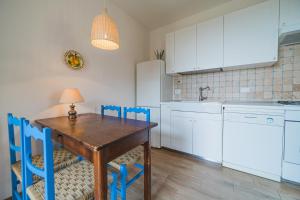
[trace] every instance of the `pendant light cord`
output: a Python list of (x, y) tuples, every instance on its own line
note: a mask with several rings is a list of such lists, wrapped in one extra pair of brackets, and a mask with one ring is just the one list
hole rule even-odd
[(104, 8), (107, 12), (107, 0), (104, 0)]

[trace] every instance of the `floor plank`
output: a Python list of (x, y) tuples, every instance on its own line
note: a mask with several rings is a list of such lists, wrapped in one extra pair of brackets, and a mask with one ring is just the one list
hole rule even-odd
[[(179, 153), (163, 149), (152, 149), (152, 199), (157, 200), (231, 200), (300, 200), (300, 186), (284, 183), (279, 183), (255, 176), (226, 168), (210, 163)], [(143, 200), (143, 177), (128, 189), (128, 200)]]

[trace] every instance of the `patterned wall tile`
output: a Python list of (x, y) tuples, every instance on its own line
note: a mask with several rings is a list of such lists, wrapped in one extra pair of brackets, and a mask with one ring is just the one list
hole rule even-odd
[(300, 100), (300, 44), (284, 47), (280, 47), (279, 52), (279, 61), (273, 67), (263, 67), (251, 69), (241, 69), (229, 71), (198, 74), (186, 75), (177, 75), (173, 77), (174, 90), (177, 89), (181, 90), (180, 95), (173, 95), (174, 100), (198, 100), (199, 94), (199, 87), (204, 87), (209, 86), (211, 89), (203, 94), (208, 96), (208, 100), (226, 100), (247, 101), (252, 100), (256, 101), (271, 100)]

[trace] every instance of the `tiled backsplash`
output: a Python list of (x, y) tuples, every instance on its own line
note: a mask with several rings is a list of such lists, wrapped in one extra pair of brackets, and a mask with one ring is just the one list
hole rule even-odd
[(198, 74), (186, 75), (176, 75), (173, 79), (174, 89), (173, 94), (174, 100), (198, 100), (199, 94), (199, 87), (204, 87), (209, 86), (210, 90), (204, 92), (205, 97), (207, 94), (209, 100), (224, 100), (245, 101), (252, 100), (250, 101), (287, 100), (300, 100), (300, 44), (284, 47), (280, 47), (279, 54), (279, 61), (273, 67), (263, 67), (252, 69), (241, 69), (229, 71)]

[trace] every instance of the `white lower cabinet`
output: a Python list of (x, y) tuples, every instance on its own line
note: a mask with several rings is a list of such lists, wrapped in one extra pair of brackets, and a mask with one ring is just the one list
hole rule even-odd
[(195, 155), (207, 160), (220, 163), (222, 162), (222, 117), (221, 113), (209, 113), (193, 112), (182, 109), (182, 107), (174, 107), (165, 105), (161, 105), (161, 130), (162, 146), (179, 151)]
[(193, 120), (194, 120), (191, 113), (187, 112), (173, 111), (171, 111), (171, 135), (170, 133), (171, 139), (171, 147), (176, 150), (183, 152), (192, 154), (193, 152), (192, 143), (193, 145)]
[(169, 148), (173, 148), (171, 146), (171, 140), (170, 133), (171, 128), (170, 124), (171, 118), (171, 108), (167, 105), (161, 105), (161, 146)]
[(197, 116), (194, 122), (193, 127), (193, 154), (203, 158), (203, 159), (215, 162), (221, 163), (222, 161), (222, 118), (221, 114), (213, 114), (201, 113), (197, 113), (196, 116)]

